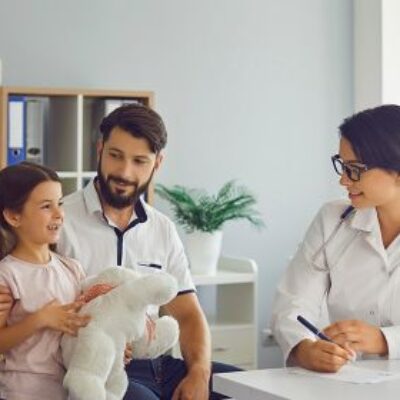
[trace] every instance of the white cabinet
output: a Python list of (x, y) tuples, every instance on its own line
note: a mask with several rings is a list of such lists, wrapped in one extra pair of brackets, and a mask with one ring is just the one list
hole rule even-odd
[[(256, 305), (257, 293), (257, 265), (253, 260), (227, 257), (220, 257), (216, 276), (197, 275), (193, 276), (199, 299), (205, 313), (210, 326), (212, 342), (212, 360), (235, 365), (245, 369), (252, 369), (257, 367), (257, 346), (258, 330)], [(172, 353), (176, 356), (180, 355), (179, 349), (175, 348)]]

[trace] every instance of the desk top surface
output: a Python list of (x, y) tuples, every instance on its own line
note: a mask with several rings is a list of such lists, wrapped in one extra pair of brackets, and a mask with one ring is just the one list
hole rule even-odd
[[(267, 369), (215, 375), (213, 379), (215, 391), (234, 397), (237, 400), (280, 400), (285, 399), (308, 400), (346, 400), (351, 399), (374, 400), (384, 400), (399, 399), (400, 393), (400, 379), (377, 383), (363, 384), (357, 384), (332, 380), (315, 376), (276, 373), (273, 369)], [(369, 360), (357, 362), (368, 368), (400, 372), (400, 360)]]

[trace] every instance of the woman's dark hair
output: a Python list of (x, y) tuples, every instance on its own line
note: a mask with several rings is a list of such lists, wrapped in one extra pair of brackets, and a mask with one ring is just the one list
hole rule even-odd
[(167, 141), (167, 132), (164, 124), (160, 116), (153, 110), (141, 104), (126, 104), (111, 112), (110, 114), (103, 119), (100, 126), (100, 130), (102, 134), (103, 142), (107, 141), (113, 128), (118, 127), (128, 132), (133, 136), (139, 138), (145, 138), (148, 142), (152, 152), (157, 153), (161, 151), (165, 146)]
[(373, 108), (364, 110), (344, 120), (339, 128), (341, 136), (349, 141), (359, 161), (371, 167), (379, 167), (391, 171), (400, 172), (400, 106), (396, 105), (383, 105)]
[(21, 212), (29, 196), (38, 184), (47, 181), (61, 182), (56, 172), (44, 166), (28, 162), (22, 162), (22, 163), (6, 167), (0, 171), (0, 260), (12, 251), (16, 244), (17, 239), (11, 227), (4, 217), (4, 210), (8, 209), (15, 212)]

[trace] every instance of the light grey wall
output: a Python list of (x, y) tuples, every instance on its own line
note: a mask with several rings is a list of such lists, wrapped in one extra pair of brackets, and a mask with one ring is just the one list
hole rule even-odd
[[(226, 225), (223, 249), (226, 254), (252, 257), (257, 261), (260, 271), (259, 315), (262, 329), (269, 321), (271, 301), (277, 280), (315, 212), (323, 201), (338, 195), (337, 180), (331, 170), (329, 156), (336, 151), (337, 136), (336, 127), (343, 118), (352, 112), (353, 99), (352, 22), (352, 2), (348, 0), (169, 0), (90, 0), (70, 0), (66, 2), (50, 0), (0, 0), (0, 57), (3, 62), (3, 84), (11, 85), (83, 87), (125, 89), (149, 89), (155, 91), (157, 109), (165, 119), (170, 135), (166, 161), (158, 180), (168, 184), (176, 183), (215, 190), (228, 180), (235, 178), (247, 185), (257, 196), (267, 227), (261, 234), (240, 223)], [(260, 348), (260, 366), (274, 365), (274, 361), (266, 349)]]

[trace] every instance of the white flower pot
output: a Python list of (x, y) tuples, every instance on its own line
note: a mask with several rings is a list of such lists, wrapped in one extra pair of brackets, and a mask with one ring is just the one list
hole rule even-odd
[(207, 275), (216, 275), (218, 260), (220, 255), (222, 242), (222, 231), (216, 231), (211, 233), (199, 231), (194, 232), (186, 235), (186, 250), (189, 261), (192, 274)]

